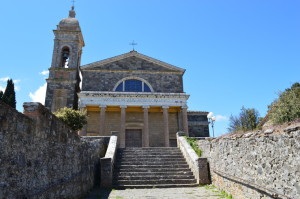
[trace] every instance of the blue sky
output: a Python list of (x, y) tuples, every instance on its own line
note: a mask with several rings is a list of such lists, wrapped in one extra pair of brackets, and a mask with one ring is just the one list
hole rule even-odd
[[(292, 85), (291, 84), (300, 80), (300, 1), (294, 0), (198, 0), (125, 0), (100, 0), (77, 0), (75, 4), (76, 16), (80, 23), (86, 45), (83, 50), (82, 65), (128, 52), (133, 48), (128, 44), (134, 39), (138, 44), (135, 49), (141, 53), (185, 69), (184, 82), (185, 92), (191, 95), (188, 104), (190, 110), (212, 111), (218, 117), (215, 126), (215, 135), (220, 135), (227, 132), (228, 119), (231, 114), (236, 115), (240, 112), (241, 107), (256, 108), (262, 117), (266, 114), (267, 106), (277, 97), (277, 93)], [(50, 67), (53, 48), (53, 31), (60, 20), (68, 16), (68, 12), (71, 6), (71, 1), (65, 0), (47, 0), (13, 1), (3, 0), (0, 6), (1, 42), (0, 53), (1, 57), (0, 66), (0, 90), (4, 89), (8, 77), (15, 80), (17, 100), (17, 110), (22, 111), (22, 102), (44, 100), (45, 79), (48, 73), (42, 73)]]

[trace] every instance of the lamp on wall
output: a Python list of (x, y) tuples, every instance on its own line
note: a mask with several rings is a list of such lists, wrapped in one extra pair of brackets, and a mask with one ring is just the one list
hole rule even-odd
[(213, 112), (209, 112), (208, 116), (207, 114), (208, 122), (211, 124), (213, 132), (213, 138), (214, 136), (214, 123), (216, 119), (216, 118), (213, 114)]

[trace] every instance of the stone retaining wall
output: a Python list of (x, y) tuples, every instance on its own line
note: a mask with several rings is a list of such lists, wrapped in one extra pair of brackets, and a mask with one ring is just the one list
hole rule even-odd
[(259, 198), (300, 198), (300, 126), (294, 126), (276, 132), (271, 129), (261, 132), (255, 132), (242, 135), (231, 135), (216, 139), (209, 138), (198, 140), (198, 145), (203, 151), (203, 157), (207, 157), (209, 160), (212, 183), (218, 187), (232, 194), (234, 198), (254, 199)]
[(67, 126), (50, 113), (45, 107), (38, 103), (24, 103), (24, 115), (0, 102), (0, 198), (7, 198), (5, 199), (16, 198), (78, 198), (82, 196), (93, 187), (96, 181), (100, 179), (100, 157), (103, 157), (105, 153), (105, 142), (108, 142), (103, 138), (91, 139), (81, 138)]

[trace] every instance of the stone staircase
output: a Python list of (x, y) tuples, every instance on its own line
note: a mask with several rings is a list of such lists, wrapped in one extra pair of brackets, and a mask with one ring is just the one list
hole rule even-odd
[(178, 148), (174, 147), (170, 147), (158, 148), (150, 147), (152, 148), (132, 148), (118, 149), (117, 154), (115, 165), (114, 176), (114, 188), (128, 188), (169, 187), (186, 187), (197, 186), (196, 180), (181, 152)]

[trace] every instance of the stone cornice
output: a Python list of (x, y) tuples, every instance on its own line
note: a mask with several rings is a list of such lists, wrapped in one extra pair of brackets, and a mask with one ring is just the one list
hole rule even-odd
[(188, 111), (188, 114), (193, 115), (206, 115), (210, 112), (204, 111), (195, 111), (192, 110)]
[(81, 70), (84, 72), (90, 72), (97, 73), (95, 72), (104, 73), (108, 73), (112, 72), (117, 73), (124, 73), (141, 74), (176, 74), (181, 75), (182, 73), (183, 72), (173, 71), (158, 71), (142, 70), (137, 70), (139, 71), (133, 70), (111, 70), (103, 69), (99, 70), (95, 69), (88, 69), (90, 70), (85, 70), (87, 71)]
[(121, 105), (128, 106), (176, 106), (185, 107), (188, 99), (189, 95), (182, 93), (148, 93), (126, 92), (107, 92), (87, 91), (83, 91), (78, 93), (79, 99), (79, 103), (80, 107), (100, 105), (115, 106), (123, 106)]

